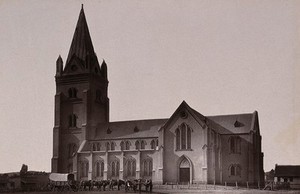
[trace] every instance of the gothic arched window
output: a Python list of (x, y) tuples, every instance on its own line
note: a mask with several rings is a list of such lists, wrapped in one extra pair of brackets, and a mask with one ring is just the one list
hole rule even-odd
[(136, 172), (136, 163), (135, 159), (131, 158), (131, 159), (126, 160), (125, 167), (126, 171), (126, 175), (127, 177), (131, 177), (135, 176)]
[(191, 148), (191, 133), (192, 131), (190, 127), (184, 123), (183, 123), (176, 129), (175, 133), (176, 137), (176, 150), (190, 150)]
[(152, 140), (151, 143), (151, 149), (155, 149), (156, 145), (156, 144), (155, 140)]
[(119, 175), (120, 164), (119, 161), (116, 160), (112, 162), (111, 165), (111, 176), (116, 177), (120, 176)]
[(180, 150), (181, 149), (180, 142), (180, 130), (178, 127), (176, 130), (176, 150)]
[(188, 126), (187, 131), (187, 149), (191, 149), (191, 130)]
[(142, 165), (143, 169), (143, 176), (146, 177), (152, 176), (152, 171), (153, 165), (152, 167), (153, 163), (152, 165), (152, 159), (150, 158), (148, 158), (144, 160)]
[(71, 114), (70, 116), (69, 114), (69, 127), (77, 127), (77, 116), (75, 114)]
[(109, 151), (110, 149), (110, 143), (108, 142), (106, 142), (106, 150)]
[(241, 153), (241, 138), (238, 136), (231, 136), (229, 139), (230, 154), (231, 153)]
[(123, 140), (120, 144), (121, 150), (123, 151), (125, 147)]
[(181, 149), (186, 149), (186, 138), (187, 140), (186, 133), (186, 126), (185, 125), (181, 125)]
[(80, 168), (81, 173), (80, 171), (81, 177), (87, 177), (88, 176), (89, 168), (89, 163), (86, 161), (82, 162), (81, 161)]
[(99, 177), (100, 175), (100, 163), (98, 161), (96, 164), (96, 177)]
[(77, 98), (77, 89), (75, 88), (69, 88), (68, 91), (68, 97), (71, 98)]
[(100, 151), (101, 149), (101, 144), (99, 143), (97, 143), (97, 151)]
[(235, 175), (235, 166), (233, 164), (230, 168), (230, 175), (233, 176)]
[(140, 144), (139, 140), (136, 140), (135, 145), (135, 149), (138, 150), (140, 149)]
[(96, 151), (97, 150), (97, 146), (96, 143), (93, 143), (92, 146), (92, 151)]
[(142, 140), (141, 143), (141, 149), (145, 149), (145, 144), (146, 144), (144, 140)]
[(115, 143), (113, 142), (111, 142), (111, 150), (115, 150)]
[(128, 141), (126, 141), (125, 146), (125, 150), (130, 150), (130, 142)]
[(241, 176), (241, 169), (240, 165), (236, 164), (232, 164), (229, 168), (230, 172), (230, 176)]

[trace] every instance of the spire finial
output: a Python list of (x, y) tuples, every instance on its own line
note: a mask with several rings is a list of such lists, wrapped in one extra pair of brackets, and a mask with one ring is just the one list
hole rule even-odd
[(83, 11), (83, 4), (81, 4), (81, 8)]

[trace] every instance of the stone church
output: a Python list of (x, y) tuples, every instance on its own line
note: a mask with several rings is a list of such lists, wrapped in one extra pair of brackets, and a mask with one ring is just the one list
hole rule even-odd
[(166, 119), (141, 120), (109, 122), (109, 108), (107, 66), (105, 60), (100, 64), (95, 53), (84, 12), (83, 7), (80, 12), (79, 17), (67, 59), (64, 65), (60, 55), (56, 62), (56, 68), (55, 121), (53, 132), (53, 145), (52, 172), (63, 173), (73, 173), (77, 180), (128, 179), (152, 179), (154, 183), (160, 184), (169, 183), (214, 183), (218, 184), (231, 183), (263, 183), (264, 172), (263, 167), (263, 154), (261, 150), (261, 138), (257, 111), (246, 114), (237, 114), (213, 116), (205, 116), (193, 109), (184, 100), (170, 117)]

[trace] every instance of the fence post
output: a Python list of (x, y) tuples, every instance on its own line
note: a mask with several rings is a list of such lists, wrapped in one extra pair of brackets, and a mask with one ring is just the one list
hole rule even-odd
[(260, 189), (260, 182), (258, 180), (258, 189)]
[(225, 180), (225, 189), (227, 189), (227, 182)]
[(247, 189), (249, 189), (249, 185), (247, 180)]
[(205, 182), (205, 188), (207, 191), (207, 182)]
[(214, 181), (214, 191), (216, 189), (215, 180)]
[(236, 189), (238, 189), (238, 184), (236, 180)]

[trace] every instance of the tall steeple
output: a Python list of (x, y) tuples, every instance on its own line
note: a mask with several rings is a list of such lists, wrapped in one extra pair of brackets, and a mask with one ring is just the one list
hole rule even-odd
[(91, 56), (96, 57), (93, 46), (88, 27), (83, 7), (83, 5), (82, 5), (75, 31), (73, 37), (67, 60), (66, 61), (66, 65), (68, 65), (72, 58), (75, 57), (79, 59), (84, 63), (86, 63), (88, 59), (88, 56)]
[(53, 145), (52, 172), (66, 173), (73, 169), (77, 169), (76, 163), (71, 164), (70, 155), (70, 147), (75, 151), (79, 148), (83, 141), (90, 139), (95, 133), (98, 123), (105, 123), (109, 122), (109, 106), (108, 89), (107, 66), (104, 60), (100, 68), (98, 60), (93, 47), (85, 16), (84, 11), (82, 6), (67, 59), (65, 65), (60, 55), (56, 62), (56, 72), (55, 79), (56, 83), (55, 106), (55, 124), (53, 130)]

